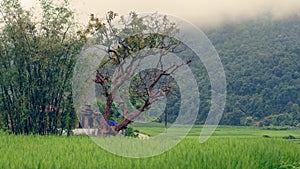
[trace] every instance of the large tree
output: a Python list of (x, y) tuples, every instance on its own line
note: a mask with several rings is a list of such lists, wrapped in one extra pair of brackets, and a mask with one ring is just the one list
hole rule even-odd
[[(113, 12), (108, 12), (104, 21), (92, 15), (86, 31), (80, 33), (93, 35), (92, 44), (104, 47), (106, 57), (101, 61), (94, 80), (96, 84), (100, 86), (98, 89), (100, 92), (104, 101), (102, 110), (103, 120), (98, 122), (101, 133), (105, 132), (102, 123), (109, 121), (113, 111), (111, 111), (115, 105), (121, 105), (123, 118), (119, 123), (108, 129), (118, 131), (125, 127), (149, 108), (153, 103), (169, 96), (178, 94), (178, 87), (172, 75), (177, 69), (191, 62), (187, 60), (181, 63), (175, 63), (167, 66), (163, 62), (164, 58), (170, 53), (182, 52), (185, 48), (180, 41), (174, 38), (179, 31), (175, 23), (171, 22), (166, 16), (155, 14), (140, 16), (133, 12), (126, 18), (122, 17), (117, 21), (117, 14)], [(157, 56), (155, 65), (148, 69), (141, 71), (142, 61), (148, 56)], [(130, 81), (128, 96), (120, 89), (128, 80)], [(129, 108), (128, 104), (134, 107), (133, 110)]]
[(60, 134), (65, 128), (69, 133), (75, 124), (77, 119), (72, 106), (70, 79), (76, 59), (76, 56), (84, 43), (83, 38), (79, 37), (76, 32), (73, 16), (73, 12), (69, 9), (67, 1), (60, 1), (56, 4), (46, 0), (39, 1), (42, 13), (36, 17), (33, 11), (24, 10), (18, 0), (3, 0), (0, 6), (1, 19), (0, 40), (0, 101), (0, 116), (1, 128), (9, 130), (17, 134), (25, 133), (42, 134)]

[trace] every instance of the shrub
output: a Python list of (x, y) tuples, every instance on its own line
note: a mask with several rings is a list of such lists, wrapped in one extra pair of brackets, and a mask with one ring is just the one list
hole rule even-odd
[(290, 135), (288, 136), (284, 136), (283, 139), (296, 139), (296, 137), (294, 136)]
[(133, 137), (137, 137), (137, 135), (133, 133), (135, 133), (135, 130), (131, 127), (129, 127), (126, 129), (125, 136)]
[(268, 135), (263, 135), (264, 138), (272, 138)]

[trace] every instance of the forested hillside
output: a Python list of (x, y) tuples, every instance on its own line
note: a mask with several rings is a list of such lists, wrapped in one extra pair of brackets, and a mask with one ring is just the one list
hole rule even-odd
[(242, 22), (237, 24), (229, 24), (218, 28), (205, 31), (208, 37), (212, 42), (219, 54), (225, 69), (227, 80), (227, 100), (225, 112), (222, 120), (222, 124), (239, 125), (251, 125), (260, 123), (260, 125), (299, 125), (300, 121), (300, 21), (300, 17), (295, 16), (282, 20), (273, 20), (266, 18), (255, 20)]
[[(266, 17), (254, 20), (249, 20), (237, 23), (226, 24), (217, 28), (203, 30), (211, 41), (219, 54), (225, 70), (227, 82), (227, 98), (225, 110), (221, 123), (225, 125), (249, 125), (272, 126), (270, 125), (281, 126), (287, 125), (296, 126), (300, 126), (300, 24), (300, 17), (294, 16), (295, 17), (286, 18), (282, 20), (273, 20)], [(202, 64), (196, 72), (199, 73), (197, 78), (201, 95), (201, 101), (199, 115), (197, 121), (199, 123), (204, 123), (210, 104), (210, 87), (206, 72)], [(168, 121), (174, 120), (179, 101), (173, 106), (167, 107)], [(164, 117), (160, 118), (163, 122)]]

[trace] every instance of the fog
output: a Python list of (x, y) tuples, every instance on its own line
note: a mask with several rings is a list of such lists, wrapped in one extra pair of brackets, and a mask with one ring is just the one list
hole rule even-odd
[[(127, 0), (72, 0), (71, 3), (72, 8), (76, 10), (76, 17), (79, 22), (86, 23), (90, 13), (95, 13), (98, 17), (103, 17), (107, 11), (112, 10), (122, 15), (126, 15), (131, 11), (135, 11), (139, 13), (152, 12), (156, 12), (173, 15), (187, 20), (194, 24), (201, 26), (214, 26), (222, 24), (220, 23), (233, 22), (260, 17), (261, 15), (268, 14), (275, 19), (281, 19), (300, 12), (300, 0), (179, 0)], [(21, 0), (26, 7), (34, 6), (33, 0)]]

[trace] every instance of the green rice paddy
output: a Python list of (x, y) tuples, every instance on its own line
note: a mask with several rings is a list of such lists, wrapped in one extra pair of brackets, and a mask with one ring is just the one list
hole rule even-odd
[[(147, 158), (128, 158), (115, 155), (108, 152), (99, 147), (88, 136), (37, 136), (9, 135), (4, 133), (0, 133), (0, 168), (8, 169), (13, 168), (27, 169), (40, 168), (79, 168), (120, 169), (126, 168), (131, 169), (135, 168), (142, 169), (146, 168), (153, 169), (199, 169), (203, 168), (220, 169), (251, 169), (300, 168), (300, 129), (294, 129), (280, 131), (266, 130), (253, 127), (219, 127), (211, 138), (203, 144), (199, 144), (199, 134), (201, 130), (200, 126), (193, 128), (185, 139), (172, 149), (160, 155)], [(164, 129), (159, 126), (133, 126), (145, 134), (155, 135)], [(290, 135), (294, 135), (297, 139), (290, 140), (281, 138)], [(267, 134), (270, 138), (262, 137)]]

